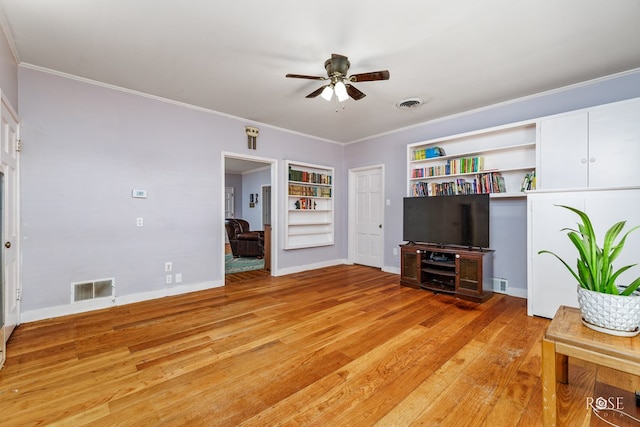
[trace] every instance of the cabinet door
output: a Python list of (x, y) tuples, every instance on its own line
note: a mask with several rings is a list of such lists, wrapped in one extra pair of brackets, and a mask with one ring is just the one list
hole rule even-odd
[[(585, 211), (590, 217), (596, 233), (598, 244), (602, 246), (605, 233), (617, 221), (627, 221), (624, 233), (640, 223), (640, 208), (638, 204), (640, 197), (640, 190), (634, 189), (602, 190), (532, 194), (528, 194), (529, 218), (528, 311), (529, 315), (536, 315), (552, 318), (560, 305), (577, 307), (577, 281), (556, 258), (548, 254), (537, 254), (542, 249), (550, 250), (557, 254), (575, 269), (577, 256), (577, 252), (567, 236), (567, 232), (561, 230), (568, 227), (575, 228), (579, 219), (577, 215), (556, 205), (560, 204), (572, 206)], [(614, 271), (626, 265), (637, 263), (640, 250), (640, 229), (628, 236), (624, 249), (614, 263)], [(625, 286), (640, 276), (640, 266), (635, 266), (621, 274), (615, 284)]]
[(578, 217), (569, 210), (556, 206), (560, 204), (584, 210), (584, 192), (553, 193), (529, 194), (528, 199), (529, 212), (528, 219), (529, 260), (528, 265), (527, 303), (528, 307), (528, 314), (549, 318), (553, 318), (559, 306), (563, 305), (577, 307), (576, 281), (563, 265), (556, 258), (549, 254), (537, 254), (541, 250), (548, 250), (557, 254), (571, 266), (575, 268), (577, 258), (576, 250), (562, 229), (568, 227), (575, 227)]
[(456, 292), (461, 292), (477, 294), (482, 294), (482, 256), (458, 255), (457, 253), (456, 258), (456, 269), (457, 273), (456, 282)]
[(415, 285), (413, 287), (418, 287), (421, 280), (421, 256), (420, 251), (414, 248), (401, 247), (401, 281), (407, 284)]
[(540, 124), (539, 155), (537, 169), (537, 189), (576, 188), (582, 188), (588, 186), (588, 114), (584, 112), (576, 113), (543, 119)]
[(640, 168), (637, 164), (640, 160), (640, 99), (595, 109), (589, 112), (589, 187), (601, 187), (636, 186), (640, 185)]

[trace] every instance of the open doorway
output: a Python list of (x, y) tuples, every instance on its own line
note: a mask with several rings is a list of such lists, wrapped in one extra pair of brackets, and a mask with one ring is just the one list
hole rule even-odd
[(277, 160), (222, 152), (223, 179), (221, 181), (221, 189), (224, 195), (223, 206), (223, 229), (224, 243), (223, 270), (225, 274), (225, 283), (237, 274), (261, 269), (267, 274), (275, 274), (277, 240), (270, 237), (277, 225), (271, 223), (271, 218), (277, 218), (276, 194), (277, 184)]

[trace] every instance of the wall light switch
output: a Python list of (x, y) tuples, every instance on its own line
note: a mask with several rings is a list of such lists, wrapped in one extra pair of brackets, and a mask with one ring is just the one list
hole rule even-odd
[(139, 217), (136, 220), (136, 225), (137, 227), (141, 227), (144, 225), (144, 221), (143, 218)]
[(165, 265), (165, 272), (171, 272), (172, 270), (172, 262), (166, 262)]
[(391, 202), (390, 199), (386, 199), (386, 206), (390, 206)]

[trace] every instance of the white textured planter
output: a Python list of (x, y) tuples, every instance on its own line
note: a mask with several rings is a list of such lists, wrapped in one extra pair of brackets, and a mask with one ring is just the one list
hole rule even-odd
[(629, 296), (624, 296), (607, 294), (591, 291), (578, 286), (578, 301), (584, 324), (592, 329), (602, 332), (614, 335), (629, 336), (636, 336), (640, 331), (640, 296), (637, 292)]

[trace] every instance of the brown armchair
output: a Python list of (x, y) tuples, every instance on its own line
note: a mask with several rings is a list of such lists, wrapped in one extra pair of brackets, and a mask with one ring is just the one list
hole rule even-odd
[(249, 223), (245, 220), (241, 219), (227, 218), (225, 221), (225, 226), (231, 248), (232, 253), (234, 257), (254, 257), (263, 258), (263, 253), (264, 231), (250, 231)]

